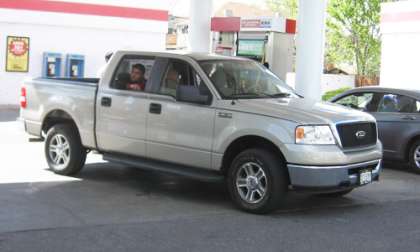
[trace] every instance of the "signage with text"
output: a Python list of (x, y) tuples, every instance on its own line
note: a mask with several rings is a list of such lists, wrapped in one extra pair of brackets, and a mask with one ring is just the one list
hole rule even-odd
[(24, 37), (8, 36), (7, 39), (7, 45), (6, 68), (6, 72), (28, 72), (29, 64), (29, 46), (30, 46), (28, 37)]

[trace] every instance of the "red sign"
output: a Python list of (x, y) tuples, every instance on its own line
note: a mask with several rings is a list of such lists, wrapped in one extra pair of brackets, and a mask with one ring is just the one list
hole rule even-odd
[(258, 19), (253, 19), (251, 20), (242, 20), (241, 25), (244, 28), (260, 28), (260, 20)]
[(271, 18), (262, 18), (260, 19), (242, 19), (241, 22), (241, 27), (244, 28), (259, 28), (266, 29), (271, 28), (272, 24), (272, 22)]
[(18, 39), (14, 39), (10, 41), (9, 46), (9, 52), (15, 56), (21, 56), (25, 55), (28, 51), (28, 44), (23, 40)]
[(211, 20), (211, 31), (222, 32), (239, 32), (241, 24), (240, 25), (241, 20), (240, 17), (213, 17)]

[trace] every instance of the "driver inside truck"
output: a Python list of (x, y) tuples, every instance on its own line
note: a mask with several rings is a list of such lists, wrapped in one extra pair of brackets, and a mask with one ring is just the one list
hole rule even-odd
[(144, 91), (147, 80), (145, 78), (145, 69), (144, 65), (140, 64), (136, 64), (132, 66), (132, 69), (130, 75), (130, 81), (127, 85), (127, 90)]

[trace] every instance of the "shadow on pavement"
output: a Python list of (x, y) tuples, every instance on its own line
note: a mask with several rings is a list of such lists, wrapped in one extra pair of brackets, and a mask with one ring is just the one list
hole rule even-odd
[[(212, 183), (197, 181), (192, 179), (156, 172), (143, 170), (133, 167), (125, 167), (110, 163), (88, 164), (81, 173), (76, 177), (85, 181), (91, 181), (107, 183), (110, 189), (114, 186), (123, 187), (139, 196), (149, 196), (154, 195), (160, 197), (170, 198), (176, 200), (188, 201), (192, 203), (203, 204), (201, 203), (217, 205), (223, 208), (233, 208), (227, 189), (224, 183)], [(281, 208), (278, 213), (283, 213), (323, 208), (339, 207), (353, 205), (357, 205), (354, 199), (350, 197), (333, 198), (320, 195), (313, 195), (302, 193), (290, 192), (284, 204)]]
[(410, 169), (409, 165), (407, 163), (398, 161), (394, 161), (386, 160), (387, 161), (383, 161), (383, 168), (385, 169), (389, 169), (401, 171), (406, 172), (411, 172)]
[(8, 109), (1, 109), (0, 107), (0, 122), (7, 122), (16, 121), (19, 116), (19, 109), (12, 109), (6, 108)]
[(81, 172), (81, 173), (74, 177), (90, 182), (108, 183), (110, 190), (113, 186), (122, 187), (133, 192), (138, 196), (152, 195), (170, 197), (174, 199), (179, 198), (192, 201), (199, 203), (201, 201), (216, 203), (221, 203), (225, 204), (229, 199), (228, 193), (223, 183), (208, 183), (187, 178), (158, 172), (143, 170), (139, 168), (123, 166), (115, 163), (95, 163), (91, 164), (87, 164)]

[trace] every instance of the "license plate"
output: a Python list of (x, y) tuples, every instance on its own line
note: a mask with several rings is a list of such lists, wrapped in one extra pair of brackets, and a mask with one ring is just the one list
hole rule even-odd
[(371, 171), (361, 171), (359, 177), (359, 178), (360, 185), (363, 185), (368, 184), (372, 182), (372, 175)]

